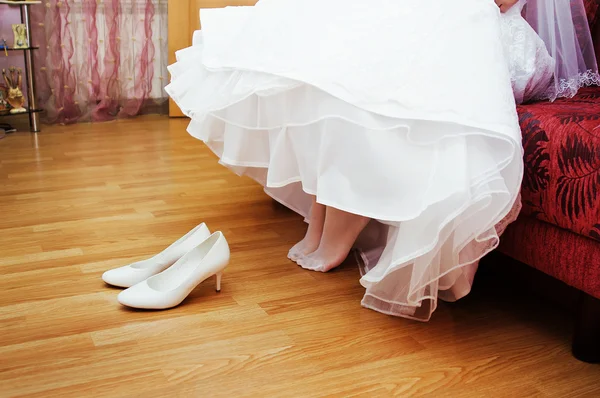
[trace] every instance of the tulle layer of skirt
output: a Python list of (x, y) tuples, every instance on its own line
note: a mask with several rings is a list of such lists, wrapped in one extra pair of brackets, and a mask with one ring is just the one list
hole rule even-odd
[(269, 195), (305, 217), (310, 213), (310, 195), (316, 196), (317, 202), (373, 219), (354, 244), (358, 253), (365, 295), (361, 305), (384, 313), (427, 321), (436, 307), (438, 298), (453, 301), (469, 294), (479, 259), (497, 246), (502, 229), (515, 218), (519, 210), (518, 190), (522, 176), (520, 144), (510, 126), (464, 119), (459, 114), (396, 106), (389, 112), (375, 112), (313, 83), (268, 72), (229, 67), (217, 68), (204, 65), (204, 42), (202, 33), (197, 33), (193, 46), (177, 53), (177, 63), (170, 66), (172, 81), (167, 87), (168, 93), (191, 120), (187, 132), (205, 143), (218, 157), (221, 163), (240, 175), (247, 175), (263, 185)]

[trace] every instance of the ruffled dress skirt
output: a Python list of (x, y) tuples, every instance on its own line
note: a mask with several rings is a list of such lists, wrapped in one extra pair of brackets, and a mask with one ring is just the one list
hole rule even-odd
[(307, 218), (313, 194), (319, 203), (373, 219), (354, 244), (360, 258), (361, 282), (366, 291), (361, 305), (383, 313), (425, 321), (429, 319), (439, 300), (454, 301), (469, 293), (480, 258), (497, 247), (503, 228), (514, 219), (519, 209), (519, 189), (523, 172), (521, 138), (509, 73), (500, 40), (500, 13), (492, 0), (380, 0), (360, 1), (334, 0), (261, 0), (255, 7), (231, 7), (200, 11), (202, 30), (195, 33), (193, 45), (177, 53), (177, 62), (169, 67), (173, 79), (165, 89), (191, 121), (187, 132), (205, 143), (219, 158), (220, 162), (238, 174), (254, 178), (275, 199)]

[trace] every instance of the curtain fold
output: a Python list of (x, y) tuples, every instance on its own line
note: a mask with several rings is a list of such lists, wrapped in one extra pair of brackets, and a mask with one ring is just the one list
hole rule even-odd
[(66, 124), (84, 121), (105, 121), (134, 116), (146, 113), (167, 113), (167, 96), (164, 87), (167, 77), (167, 0), (45, 0), (41, 6), (31, 7), (33, 43), (41, 46), (35, 55), (35, 67), (38, 103), (45, 109), (44, 121), (48, 123), (62, 123)]

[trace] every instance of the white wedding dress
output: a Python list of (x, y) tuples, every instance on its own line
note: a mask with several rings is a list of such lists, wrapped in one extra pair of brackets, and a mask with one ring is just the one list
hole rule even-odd
[(521, 15), (527, 0), (520, 0), (518, 3), (501, 16), (501, 27), (502, 41), (510, 73), (513, 92), (517, 103), (521, 103), (536, 98), (540, 94), (545, 93), (553, 80), (555, 69), (555, 61), (550, 55), (543, 41), (525, 19)]
[(165, 89), (190, 119), (189, 134), (205, 142), (226, 166), (261, 183), (269, 195), (307, 218), (310, 211), (310, 194), (317, 197), (318, 202), (373, 219), (356, 242), (365, 294), (361, 305), (384, 313), (428, 321), (439, 299), (455, 300), (469, 293), (479, 259), (497, 246), (502, 229), (515, 218), (520, 208), (519, 192), (523, 171), (521, 139), (513, 88), (532, 87), (541, 75), (529, 57), (541, 54), (534, 36), (519, 44), (524, 25), (505, 23), (493, 0), (261, 0), (256, 6), (201, 10), (202, 31), (196, 32), (193, 46), (177, 52), (177, 62), (169, 67), (173, 79)]

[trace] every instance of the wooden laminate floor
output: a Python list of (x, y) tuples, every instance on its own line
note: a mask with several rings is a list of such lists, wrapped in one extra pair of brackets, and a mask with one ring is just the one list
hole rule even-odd
[[(358, 269), (350, 263), (328, 274), (308, 272), (285, 259), (288, 248), (303, 235), (304, 225), (299, 216), (273, 203), (254, 182), (238, 177), (219, 165), (211, 152), (185, 132), (187, 121), (153, 116), (103, 124), (45, 127), (41, 134), (15, 133), (0, 141), (0, 397), (174, 397), (183, 396), (206, 397), (426, 396), (439, 397), (600, 397), (600, 367), (580, 363), (571, 357), (569, 314), (523, 290), (485, 278), (477, 282), (475, 292), (456, 304), (442, 304), (427, 325), (384, 315), (362, 308)], [(117, 289), (106, 287), (99, 277), (103, 271), (156, 253), (203, 220), (228, 236), (232, 251), (232, 263), (224, 276), (222, 293), (215, 294), (213, 279), (201, 285), (179, 308), (161, 312), (127, 310), (116, 302)]]

